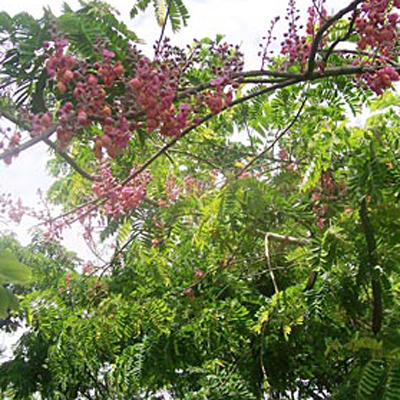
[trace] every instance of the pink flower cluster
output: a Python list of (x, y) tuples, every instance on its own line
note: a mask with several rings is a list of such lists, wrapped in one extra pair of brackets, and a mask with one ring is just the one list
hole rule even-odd
[(392, 67), (387, 67), (379, 70), (374, 73), (367, 73), (363, 75), (363, 79), (365, 80), (368, 87), (378, 95), (382, 94), (385, 90), (391, 87), (393, 82), (399, 81), (400, 77), (397, 71)]
[[(18, 131), (14, 132), (9, 138), (4, 132), (4, 131), (0, 129), (0, 133), (4, 134), (4, 138), (1, 142), (0, 140), (0, 149), (4, 149), (7, 145), (7, 150), (10, 150), (16, 147), (20, 144), (21, 140), (21, 133)], [(13, 156), (9, 156), (4, 158), (4, 160), (3, 160), (5, 164), (9, 165), (12, 163), (12, 159), (18, 155), (19, 154), (14, 154)]]
[(314, 39), (316, 32), (319, 27), (323, 25), (326, 20), (327, 16), (326, 10), (324, 6), (325, 0), (313, 0), (313, 6), (308, 8), (308, 18), (306, 26), (306, 33)]
[(284, 33), (284, 40), (281, 44), (281, 53), (289, 57), (289, 63), (299, 62), (301, 66), (304, 66), (307, 60), (310, 49), (310, 45), (307, 41), (306, 37), (300, 37), (298, 31), (299, 27), (297, 25), (300, 18), (298, 9), (296, 9), (296, 5), (295, 0), (290, 0), (288, 6), (287, 10), (287, 14), (284, 18), (289, 22), (288, 32)]
[[(78, 64), (72, 55), (64, 55), (69, 42), (62, 39), (54, 39), (54, 47), (49, 52), (49, 57), (46, 63), (46, 68), (50, 77), (57, 78), (57, 88), (62, 95), (67, 91), (69, 83), (76, 105), (69, 101), (63, 104), (58, 113), (59, 125), (57, 132), (59, 148), (64, 149), (73, 137), (85, 127), (101, 122), (103, 134), (95, 139), (94, 152), (98, 158), (102, 158), (102, 149), (104, 148), (110, 157), (115, 157), (119, 149), (125, 148), (131, 135), (126, 117), (121, 112), (116, 118), (112, 117), (113, 111), (106, 99), (107, 94), (105, 88), (113, 85), (117, 79), (123, 79), (124, 69), (120, 61), (113, 63), (114, 53), (108, 50), (103, 50), (103, 61), (95, 63), (91, 71), (87, 72), (88, 68), (84, 63)], [(45, 114), (41, 117), (33, 116), (33, 132), (42, 132), (43, 128), (48, 128), (53, 124), (50, 114)], [(46, 47), (51, 47), (48, 43)]]
[(138, 60), (136, 72), (136, 76), (132, 79), (128, 83), (134, 93), (139, 109), (145, 113), (146, 119), (147, 132), (150, 133), (159, 128), (162, 135), (167, 136), (179, 136), (184, 128), (188, 125), (188, 117), (191, 107), (187, 104), (181, 105), (177, 111), (173, 104), (178, 86), (179, 72), (177, 68), (164, 63), (160, 64), (151, 62), (146, 56)]
[(361, 14), (356, 20), (356, 26), (359, 37), (358, 42), (358, 46), (361, 50), (365, 50), (368, 46), (379, 51), (380, 57), (391, 57), (390, 53), (396, 45), (398, 36), (397, 29), (399, 22), (399, 15), (394, 12), (389, 12), (396, 8), (400, 8), (400, 0), (365, 0), (362, 5)]
[(233, 98), (233, 93), (230, 89), (226, 94), (224, 91), (224, 87), (228, 85), (230, 82), (229, 78), (225, 76), (226, 77), (220, 77), (211, 81), (211, 85), (213, 86), (213, 90), (207, 93), (205, 101), (211, 112), (217, 114), (231, 103)]
[[(297, 26), (298, 22), (300, 18), (299, 11), (296, 7), (295, 0), (290, 0), (285, 19), (289, 22), (289, 27), (288, 32), (284, 34), (285, 39), (281, 44), (281, 53), (289, 57), (289, 63), (299, 62), (301, 68), (303, 69), (307, 63), (311, 48), (312, 42), (318, 29), (323, 25), (327, 17), (327, 13), (324, 7), (325, 0), (313, 0), (313, 6), (308, 8), (308, 18), (306, 26), (306, 32), (307, 36), (300, 36), (298, 32), (304, 26)], [(319, 44), (320, 48), (324, 44), (326, 37), (323, 37)]]
[[(203, 190), (214, 185), (215, 177), (210, 177), (210, 180), (206, 183), (198, 179), (188, 175), (184, 177), (183, 181), (183, 185), (178, 185), (175, 176), (169, 174), (166, 178), (165, 187), (165, 191), (166, 197), (169, 202), (176, 202), (180, 196), (185, 194), (190, 195), (195, 194), (193, 195), (199, 196)], [(159, 204), (161, 208), (167, 204), (163, 201)]]
[[(400, 0), (365, 0), (362, 5), (360, 14), (356, 20), (356, 28), (359, 36), (358, 43), (358, 48), (363, 51), (370, 50), (369, 64), (374, 64), (385, 63), (393, 58), (398, 53), (395, 50), (398, 44), (398, 29), (400, 21), (400, 15), (392, 10), (400, 8)], [(367, 86), (378, 95), (382, 94), (386, 89), (390, 88), (393, 82), (399, 80), (399, 75), (395, 69), (391, 67), (387, 67), (379, 70), (374, 73), (367, 73), (362, 75), (362, 79), (365, 81)]]
[(114, 65), (111, 61), (115, 56), (114, 52), (107, 50), (103, 50), (103, 63), (95, 63), (95, 69), (98, 70), (99, 75), (102, 79), (106, 87), (107, 86), (112, 86), (117, 78), (121, 78), (124, 73), (124, 69), (122, 63), (118, 60)]
[(57, 77), (57, 87), (60, 93), (64, 93), (67, 89), (67, 84), (74, 78), (76, 74), (72, 71), (76, 64), (76, 58), (72, 55), (66, 55), (65, 50), (68, 45), (68, 41), (64, 39), (54, 39), (53, 43), (54, 47), (49, 50), (50, 43), (46, 42), (44, 47), (48, 49), (47, 50), (49, 57), (46, 62), (46, 69), (48, 76), (52, 78)]
[[(106, 200), (104, 206), (106, 214), (115, 217), (117, 217), (137, 208), (146, 195), (146, 191), (149, 180), (149, 172), (143, 172), (134, 177), (130, 182), (125, 185), (120, 184), (112, 174), (111, 169), (104, 165), (100, 167), (98, 179), (92, 186), (93, 192), (100, 198)], [(136, 173), (136, 169), (131, 169), (131, 176)]]

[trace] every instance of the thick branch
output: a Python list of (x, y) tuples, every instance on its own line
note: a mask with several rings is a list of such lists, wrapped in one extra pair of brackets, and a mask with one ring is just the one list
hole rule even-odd
[(307, 71), (307, 75), (311, 76), (314, 70), (315, 64), (315, 60), (318, 50), (320, 44), (324, 35), (332, 25), (333, 25), (345, 15), (350, 12), (355, 10), (359, 4), (360, 4), (365, 0), (355, 0), (344, 8), (338, 12), (324, 23), (318, 31), (313, 41), (310, 52)]

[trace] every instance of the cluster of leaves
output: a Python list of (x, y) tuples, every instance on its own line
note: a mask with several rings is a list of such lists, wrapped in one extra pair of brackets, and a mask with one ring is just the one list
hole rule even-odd
[[(56, 244), (38, 237), (29, 248), (23, 248), (7, 237), (0, 241), (0, 249), (9, 248), (19, 261), (31, 267), (34, 282), (30, 288), (15, 288), (24, 298), (20, 310), (12, 318), (28, 326), (11, 359), (0, 365), (0, 390), (6, 398), (28, 399), (38, 395), (46, 399), (156, 399), (168, 396), (185, 400), (203, 399), (322, 398), (398, 399), (400, 391), (399, 269), (400, 121), (395, 109), (400, 105), (399, 97), (389, 92), (372, 101), (372, 92), (358, 88), (341, 74), (323, 79), (300, 80), (276, 92), (262, 91), (264, 82), (254, 79), (246, 101), (206, 120), (192, 134), (177, 140), (147, 167), (151, 177), (141, 205), (106, 221), (101, 238), (117, 237), (115, 253), (107, 264), (78, 267), (75, 259)], [(89, 197), (92, 183), (63, 159), (51, 160), (51, 170), (58, 179), (49, 192), (49, 198), (69, 210)], [(163, 148), (165, 138), (140, 134), (131, 137), (126, 151), (109, 162), (114, 176), (125, 180), (133, 166), (145, 163), (155, 149)], [(218, 40), (196, 54), (204, 71), (190, 70), (186, 78), (194, 86), (208, 79), (220, 61), (211, 50)], [(70, 153), (90, 172), (95, 160), (85, 136), (71, 143)], [(125, 50), (118, 41), (128, 38), (112, 20), (98, 30), (114, 24), (106, 36), (114, 53)], [(349, 123), (349, 109), (355, 114), (368, 102), (373, 114), (362, 128)], [(345, 35), (351, 23), (345, 21), (324, 41), (333, 43)], [(90, 23), (91, 7), (74, 16), (67, 10), (67, 18), (78, 18), (80, 27)], [(333, 51), (329, 58), (337, 68), (347, 65), (346, 60)], [(166, 2), (156, 1), (160, 24), (166, 16)], [(77, 51), (94, 60), (97, 53), (76, 46)], [(49, 102), (60, 93), (47, 86)], [(186, 19), (183, 8), (178, 15), (171, 6), (169, 15)], [(140, 1), (134, 10), (147, 8), (151, 1)], [(236, 88), (238, 97), (244, 89), (240, 85)], [(303, 66), (291, 65), (295, 73)], [(171, 1), (178, 9), (181, 2)], [(240, 141), (234, 140), (241, 131)]]
[(163, 26), (169, 18), (171, 24), (172, 30), (175, 32), (181, 29), (182, 25), (186, 27), (189, 17), (189, 13), (187, 9), (182, 0), (137, 0), (136, 4), (132, 9), (130, 13), (131, 18), (134, 18), (140, 11), (144, 11), (152, 2), (154, 9), (156, 18), (159, 25)]
[(17, 310), (19, 302), (16, 296), (6, 287), (3, 285), (13, 285), (17, 284), (22, 285), (27, 285), (30, 280), (30, 269), (18, 261), (13, 254), (8, 251), (0, 251), (0, 256), (0, 318), (6, 318), (10, 309)]

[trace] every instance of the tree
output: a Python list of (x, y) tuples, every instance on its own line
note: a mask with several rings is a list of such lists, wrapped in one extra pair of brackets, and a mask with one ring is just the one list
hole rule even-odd
[[(279, 55), (271, 57), (269, 51), (277, 19), (273, 21), (260, 56), (264, 67), (256, 71), (244, 71), (240, 48), (223, 43), (223, 37), (201, 39), (184, 50), (172, 46), (162, 32), (151, 60), (134, 46), (137, 36), (121, 24), (107, 5), (97, 2), (84, 4), (75, 14), (66, 6), (64, 14), (57, 18), (48, 11), (40, 22), (26, 15), (2, 16), (3, 47), (1, 115), (31, 133), (24, 142), (19, 131), (4, 139), (2, 159), (9, 163), (26, 148), (44, 140), (55, 154), (49, 169), (58, 178), (48, 194), (49, 200), (66, 208), (64, 215), (54, 218), (4, 198), (4, 209), (16, 221), (26, 212), (36, 215), (46, 226), (40, 249), (51, 257), (64, 227), (78, 220), (85, 225), (85, 239), (94, 246), (93, 231), (100, 226), (102, 239), (116, 237), (115, 254), (103, 265), (86, 264), (81, 270), (61, 271), (54, 280), (38, 275), (31, 293), (26, 294), (20, 314), (31, 327), (20, 342), (12, 360), (2, 365), (0, 387), (13, 399), (31, 398), (37, 392), (44, 398), (149, 399), (169, 394), (178, 399), (322, 398), (397, 399), (400, 392), (400, 361), (398, 351), (399, 182), (400, 178), (398, 146), (399, 121), (395, 111), (400, 99), (390, 88), (398, 78), (398, 1), (355, 0), (332, 16), (326, 13), (323, 1), (313, 1), (303, 37), (294, 1), (288, 3), (289, 28)], [(154, 2), (160, 24), (188, 19), (181, 2)], [(350, 126), (347, 115), (359, 113), (367, 103), (375, 113), (363, 128)], [(248, 137), (240, 142), (231, 139), (236, 130)], [(132, 14), (151, 3), (140, 1)], [(28, 383), (21, 384), (21, 370)]]

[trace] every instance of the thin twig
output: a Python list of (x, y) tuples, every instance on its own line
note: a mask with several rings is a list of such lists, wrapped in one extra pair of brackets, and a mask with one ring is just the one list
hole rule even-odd
[(251, 160), (247, 165), (242, 168), (236, 176), (237, 179), (239, 177), (247, 170), (258, 160), (271, 150), (280, 139), (285, 135), (286, 135), (296, 122), (300, 116), (301, 113), (305, 105), (307, 98), (308, 97), (305, 97), (298, 111), (295, 116), (292, 120), (290, 124), (275, 138), (275, 140), (260, 153)]
[(274, 288), (276, 296), (279, 296), (279, 290), (275, 277), (272, 267), (271, 256), (270, 258), (269, 241), (269, 233), (266, 233), (265, 238), (265, 257), (266, 255), (267, 264), (270, 276), (273, 283)]
[(167, 0), (168, 4), (167, 10), (164, 21), (163, 22), (162, 28), (159, 39), (157, 45), (156, 51), (155, 53), (157, 57), (158, 55), (159, 49), (164, 36), (167, 23), (168, 19), (170, 15), (170, 11), (172, 2), (172, 0)]
[(28, 149), (38, 143), (47, 139), (51, 136), (56, 132), (57, 126), (55, 125), (50, 128), (40, 135), (34, 137), (20, 145), (4, 151), (0, 154), (0, 160), (3, 160), (16, 155), (23, 151)]
[(264, 386), (269, 387), (268, 376), (264, 362), (264, 350), (265, 332), (266, 326), (268, 321), (265, 321), (262, 325), (261, 331), (260, 358), (260, 364), (264, 381)]
[(304, 238), (299, 238), (286, 235), (276, 234), (278, 233), (266, 232), (259, 232), (265, 234), (263, 235), (268, 235), (269, 240), (270, 239), (278, 242), (290, 244), (307, 245), (311, 243), (310, 239)]
[(205, 158), (189, 152), (187, 151), (180, 150), (176, 149), (169, 149), (170, 152), (179, 154), (186, 155), (189, 157), (193, 158), (210, 166), (211, 168), (215, 169), (219, 169), (219, 167), (211, 162)]

